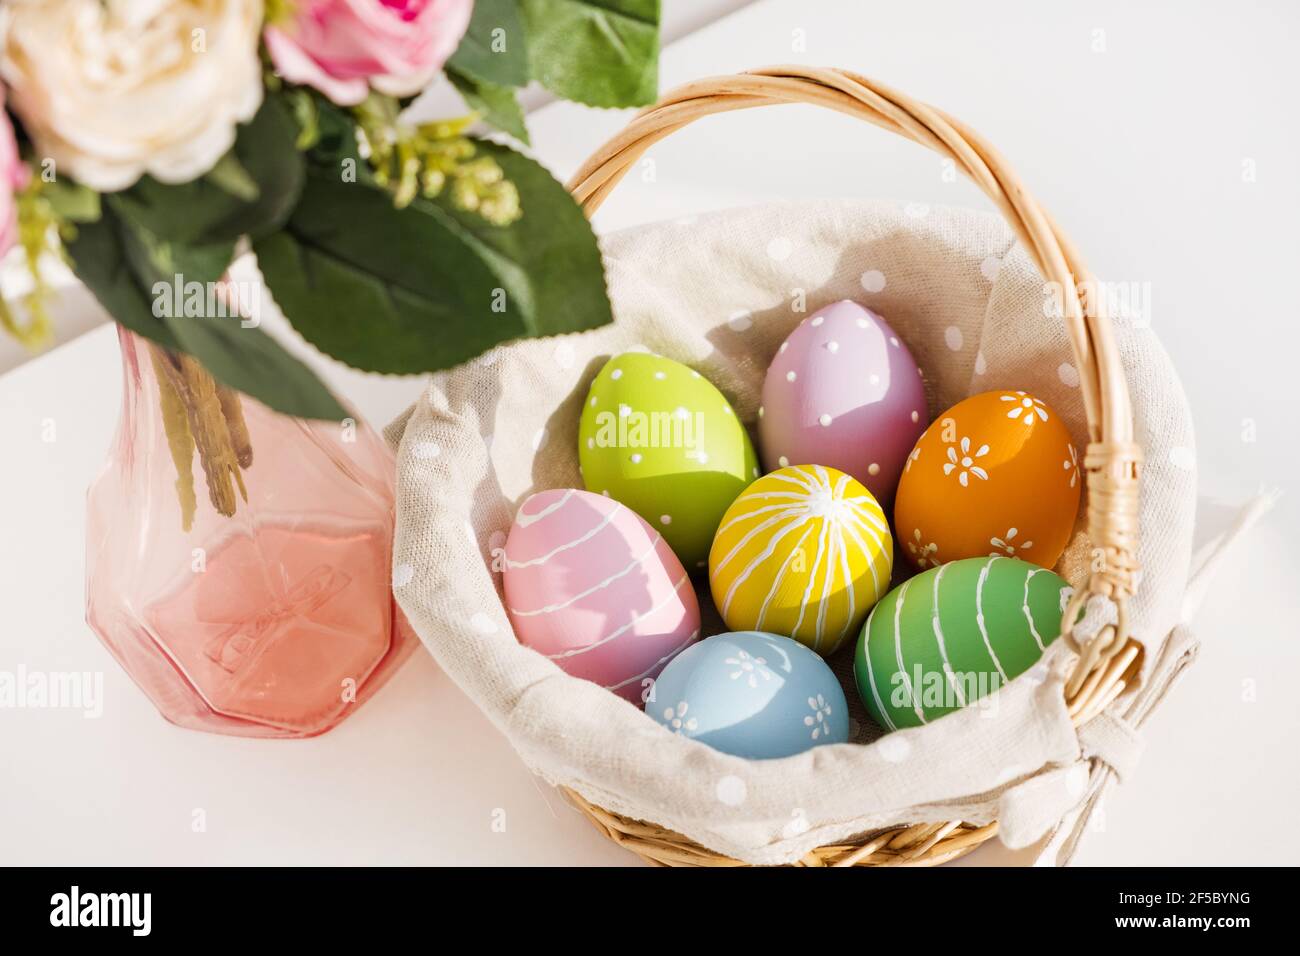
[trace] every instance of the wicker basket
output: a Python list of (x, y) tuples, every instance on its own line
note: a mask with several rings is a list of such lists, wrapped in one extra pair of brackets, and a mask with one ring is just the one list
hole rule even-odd
[[(567, 186), (591, 216), (637, 160), (652, 145), (695, 120), (714, 113), (777, 104), (808, 103), (840, 111), (911, 139), (955, 163), (996, 205), (1046, 279), (1064, 291), (1064, 318), (1072, 343), (1089, 429), (1089, 443), (1085, 457), (1088, 534), (1101, 557), (1084, 586), (1078, 586), (1063, 619), (1062, 637), (1079, 655), (1078, 664), (1065, 688), (1067, 707), (1076, 727), (1086, 723), (1118, 697), (1138, 670), (1141, 647), (1129, 638), (1125, 605), (1135, 586), (1138, 488), (1142, 451), (1134, 442), (1130, 402), (1103, 296), (1075, 248), (993, 147), (967, 126), (943, 112), (850, 71), (799, 66), (778, 66), (696, 81), (675, 90), (637, 116), (580, 168)], [(972, 851), (997, 832), (997, 822), (981, 826), (954, 821), (921, 824), (869, 834), (856, 843), (821, 846), (798, 861), (809, 866), (935, 865)], [(716, 853), (668, 829), (608, 812), (566, 789), (566, 796), (609, 838), (657, 865), (740, 866), (747, 864)], [(1071, 632), (1085, 602), (1094, 595), (1114, 600), (1118, 617), (1080, 647)]]

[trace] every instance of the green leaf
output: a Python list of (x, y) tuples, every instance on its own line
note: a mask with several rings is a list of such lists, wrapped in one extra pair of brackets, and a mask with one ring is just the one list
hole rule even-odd
[(65, 178), (42, 183), (41, 193), (49, 203), (52, 210), (60, 220), (77, 223), (92, 222), (100, 218), (100, 194), (91, 189)]
[(309, 367), (286, 351), (271, 337), (257, 328), (244, 328), (237, 319), (181, 319), (177, 332), (183, 350), (195, 356), (218, 381), (256, 399), (276, 411), (302, 418), (339, 421), (351, 415)]
[(299, 87), (286, 87), (283, 93), (287, 107), (289, 108), (299, 129), (295, 142), (296, 149), (306, 151), (315, 145), (320, 136), (319, 115), (314, 96), (310, 90)]
[(222, 156), (206, 175), (208, 181), (231, 196), (246, 203), (251, 203), (257, 200), (261, 192), (259, 185), (243, 167), (235, 156), (233, 150)]
[(179, 342), (167, 323), (153, 314), (151, 286), (143, 286), (134, 271), (126, 243), (132, 230), (106, 205), (97, 221), (78, 225), (75, 238), (65, 243), (65, 249), (79, 279), (85, 284), (114, 319), (132, 331), (168, 348), (179, 349)]
[(658, 32), (660, 13), (660, 0), (521, 0), (527, 32), (530, 64), (533, 77), (555, 93), (567, 99), (597, 107), (625, 107), (652, 103), (657, 95)]
[(501, 86), (518, 87), (527, 84), (530, 78), (524, 26), (520, 16), (518, 0), (476, 0), (469, 26), (457, 49), (445, 65), (450, 69), (481, 82)]
[(316, 139), (306, 154), (310, 162), (328, 168), (336, 176), (340, 176), (343, 168), (342, 163), (350, 160), (350, 168), (355, 171), (358, 178), (369, 181), (371, 174), (369, 163), (360, 155), (357, 138), (357, 123), (350, 113), (323, 99), (317, 99), (316, 103)]
[(529, 141), (523, 113), (512, 88), (481, 81), (448, 68), (447, 76), (472, 109), (479, 113), (486, 122), (528, 145)]
[(507, 228), (492, 226), (475, 214), (456, 209), (445, 195), (433, 201), (420, 196), (402, 210), (395, 209), (389, 193), (364, 183), (344, 183), (330, 167), (310, 168), (303, 198), (285, 229), (254, 244), (261, 270), (279, 306), (301, 334), (328, 354), (361, 369), (391, 373), (415, 373), (454, 366), (503, 341), (591, 329), (612, 321), (598, 249), (588, 222), (567, 192), (537, 163), (507, 148), (479, 142), (479, 150), (494, 157), (520, 193), (524, 216)]
[(79, 225), (76, 237), (65, 246), (77, 274), (111, 315), (125, 327), (166, 347), (194, 355), (218, 381), (247, 394), (278, 411), (306, 418), (341, 419), (349, 415), (313, 372), (258, 328), (244, 328), (238, 318), (168, 316), (154, 305), (160, 301), (159, 292), (177, 281), (207, 283), (221, 279), (233, 254), (233, 242), (188, 246), (159, 238), (121, 214), (111, 196), (99, 220)]
[(506, 229), (490, 225), (475, 213), (456, 210), (444, 193), (435, 203), (496, 257), (499, 269), (516, 278), (531, 336), (592, 329), (613, 322), (606, 286), (603, 264), (589, 221), (567, 190), (547, 170), (532, 159), (508, 147), (485, 141), (478, 141), (479, 154), (494, 157), (506, 178), (517, 186), (524, 216)]
[(232, 153), (204, 176), (185, 184), (164, 184), (146, 176), (130, 189), (114, 195), (121, 212), (146, 231), (175, 242), (193, 244), (233, 240), (245, 234), (255, 236), (276, 230), (288, 217), (301, 191), (304, 161), (296, 145), (300, 129), (282, 95), (268, 94), (261, 108), (248, 125), (240, 126)]

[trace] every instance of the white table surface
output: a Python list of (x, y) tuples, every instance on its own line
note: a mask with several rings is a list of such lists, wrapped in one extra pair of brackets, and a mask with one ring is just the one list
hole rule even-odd
[[(764, 0), (677, 41), (662, 56), (662, 85), (766, 63), (803, 62), (852, 67), (941, 106), (991, 137), (1107, 279), (1150, 283), (1154, 322), (1182, 373), (1197, 419), (1204, 538), (1223, 527), (1233, 506), (1265, 484), (1290, 492), (1225, 569), (1199, 620), (1202, 656), (1147, 727), (1147, 753), (1132, 780), (1114, 792), (1077, 861), (1094, 865), (1293, 862), (1300, 837), (1287, 823), (1299, 789), (1296, 609), (1297, 490), (1295, 273), (1300, 256), (1300, 182), (1293, 170), (1300, 143), (1292, 100), (1300, 75), (1290, 41), (1300, 29), (1300, 10), (1283, 4), (1091, 3), (1086, 10), (1028, 2), (869, 4)], [(348, 863), (625, 864), (634, 858), (603, 840), (553, 791), (527, 774), (504, 740), (421, 651), (374, 700), (330, 733), (309, 741), (259, 742), (182, 731), (165, 723), (92, 635), (83, 619), (84, 490), (106, 452), (117, 415), (120, 378), (112, 330), (104, 325), (0, 377), (0, 670), (103, 671), (106, 701), (101, 719), (61, 710), (0, 710), (0, 863), (127, 864)], [(630, 177), (596, 220), (600, 229), (779, 198), (866, 196), (986, 206), (972, 186), (944, 181), (937, 158), (838, 115), (798, 106), (715, 118), (654, 147), (655, 181)], [(554, 103), (531, 116), (536, 154), (563, 178), (627, 116)], [(420, 380), (368, 377), (330, 365), (325, 374), (374, 422), (385, 422), (418, 394)], [(963, 862), (1020, 863), (1031, 858), (992, 845)], [(505, 811), (504, 833), (491, 825)]]

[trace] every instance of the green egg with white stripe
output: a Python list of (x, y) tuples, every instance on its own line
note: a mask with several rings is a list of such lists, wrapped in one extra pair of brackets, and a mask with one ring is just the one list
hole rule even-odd
[(1067, 582), (1051, 571), (1017, 559), (993, 556), (958, 560), (926, 570), (889, 592), (873, 609), (860, 634), (855, 657), (855, 676), (859, 694), (872, 718), (887, 730), (919, 726), (985, 697), (1033, 666), (1060, 633), (1062, 613), (1071, 591)]

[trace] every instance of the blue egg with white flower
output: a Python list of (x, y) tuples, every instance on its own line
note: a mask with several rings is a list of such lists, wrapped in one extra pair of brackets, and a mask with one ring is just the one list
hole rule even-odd
[(769, 759), (789, 756), (823, 744), (847, 742), (849, 734), (848, 704), (839, 682), (825, 661), (808, 647), (792, 639), (756, 630), (718, 634), (695, 644), (678, 654), (655, 680), (646, 703), (646, 712), (669, 730), (704, 743), (722, 752), (751, 759)]

